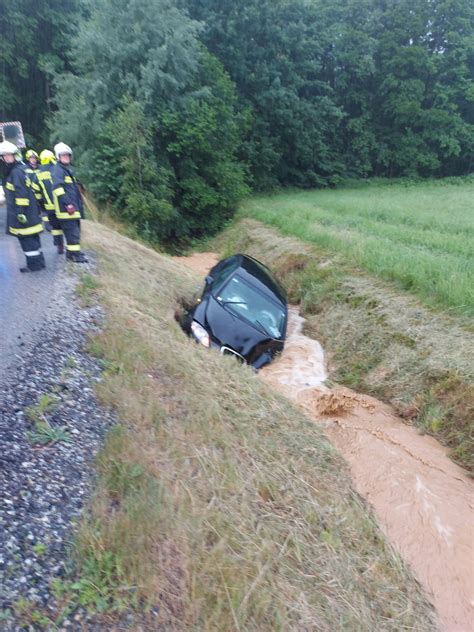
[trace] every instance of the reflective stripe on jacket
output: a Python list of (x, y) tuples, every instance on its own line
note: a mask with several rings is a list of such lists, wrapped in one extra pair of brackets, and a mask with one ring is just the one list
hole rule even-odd
[[(77, 181), (70, 167), (66, 167), (58, 162), (52, 169), (51, 173), (53, 182), (53, 194), (56, 217), (61, 220), (80, 219), (83, 217), (83, 204), (82, 197), (77, 184)], [(73, 205), (76, 210), (73, 214), (69, 214), (65, 208), (69, 205)]]
[[(43, 228), (36, 197), (37, 192), (35, 185), (39, 190), (39, 185), (34, 183), (26, 172), (24, 166), (20, 163), (16, 162), (11, 167), (5, 179), (4, 187), (7, 209), (7, 232), (16, 236), (26, 236), (36, 234), (42, 232)], [(18, 215), (23, 216), (26, 221), (22, 222), (18, 219)]]
[(51, 211), (55, 210), (53, 191), (53, 183), (52, 176), (51, 172), (52, 166), (46, 165), (42, 165), (39, 170), (37, 174), (38, 181), (41, 188), (43, 200), (43, 205), (46, 211)]
[(38, 179), (39, 169), (34, 169), (27, 165), (24, 169), (29, 178), (30, 178), (35, 197), (41, 207), (44, 202), (43, 197), (41, 188)]

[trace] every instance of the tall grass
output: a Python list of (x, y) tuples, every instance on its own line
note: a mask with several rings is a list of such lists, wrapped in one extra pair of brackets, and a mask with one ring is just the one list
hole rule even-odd
[(115, 407), (122, 424), (111, 433), (99, 458), (97, 488), (89, 515), (83, 519), (76, 547), (81, 603), (109, 614), (133, 606), (144, 616), (143, 629), (222, 631), (333, 630), (433, 630), (433, 617), (412, 577), (386, 544), (359, 499), (353, 493), (346, 467), (316, 426), (289, 403), (271, 392), (249, 369), (195, 344), (184, 336), (172, 316), (179, 297), (191, 295), (199, 281), (172, 261), (100, 225), (86, 227), (87, 243), (100, 253), (100, 286), (96, 290), (108, 313), (105, 330), (91, 341), (91, 349), (102, 358), (106, 371), (99, 388), (103, 401)]
[(292, 191), (270, 196), (251, 197), (242, 204), (241, 214), (277, 227), (284, 233), (318, 245), (330, 252), (341, 253), (348, 261), (397, 285), (416, 294), (427, 303), (466, 314), (474, 314), (474, 183), (467, 181), (461, 184), (442, 183), (442, 181), (407, 186), (401, 183), (338, 189), (334, 190)]

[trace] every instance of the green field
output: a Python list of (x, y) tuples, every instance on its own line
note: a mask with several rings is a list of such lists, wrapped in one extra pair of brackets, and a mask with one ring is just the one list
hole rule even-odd
[(413, 292), (429, 304), (467, 314), (474, 314), (474, 182), (472, 178), (453, 182), (449, 180), (418, 183), (402, 183), (370, 182), (366, 184), (330, 190), (290, 191), (269, 196), (255, 196), (247, 199), (241, 206), (240, 214), (274, 226), (284, 233), (315, 244), (331, 253), (341, 253), (347, 261)]

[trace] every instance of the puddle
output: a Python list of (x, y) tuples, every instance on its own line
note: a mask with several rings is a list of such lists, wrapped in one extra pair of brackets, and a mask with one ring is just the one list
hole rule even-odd
[[(474, 627), (474, 485), (461, 468), (450, 460), (445, 449), (432, 437), (420, 435), (416, 429), (402, 422), (389, 407), (372, 398), (357, 394), (345, 388), (330, 389), (324, 385), (326, 374), (323, 350), (318, 342), (302, 334), (303, 319), (295, 307), (291, 307), (288, 336), (282, 356), (259, 372), (260, 377), (302, 407), (308, 415), (317, 422), (350, 465), (354, 486), (372, 507), (380, 527), (388, 539), (409, 564), (437, 610), (443, 630), (450, 632), (470, 632)], [(189, 258), (176, 258), (202, 276), (216, 263), (214, 253), (199, 253)]]

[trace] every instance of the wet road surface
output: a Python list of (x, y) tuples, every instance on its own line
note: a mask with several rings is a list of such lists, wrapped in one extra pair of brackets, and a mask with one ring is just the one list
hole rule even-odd
[(63, 266), (62, 258), (58, 256), (54, 247), (50, 233), (44, 232), (40, 235), (47, 268), (39, 272), (23, 274), (19, 269), (25, 265), (25, 258), (16, 237), (5, 234), (6, 218), (6, 209), (5, 205), (0, 205), (0, 385), (8, 375), (9, 370), (14, 364), (16, 355), (21, 353), (23, 347), (32, 343), (37, 335), (41, 334), (41, 324), (49, 303), (49, 289), (53, 282), (57, 268)]

